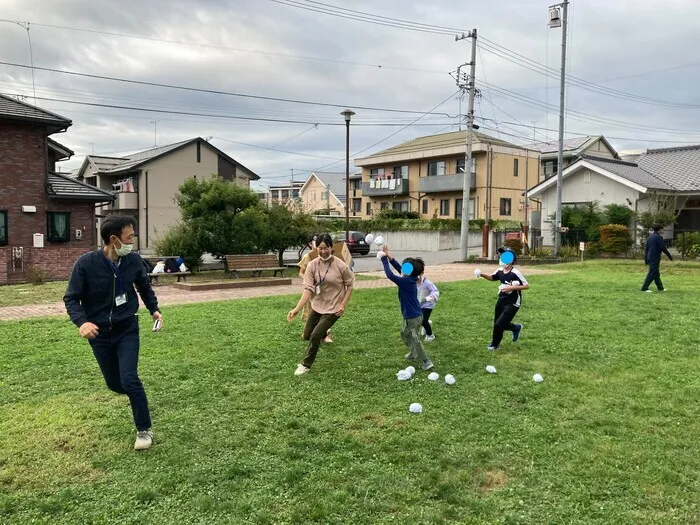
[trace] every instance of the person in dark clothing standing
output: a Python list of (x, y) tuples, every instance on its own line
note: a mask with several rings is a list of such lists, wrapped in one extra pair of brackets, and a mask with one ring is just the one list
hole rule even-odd
[(138, 299), (136, 289), (155, 322), (153, 330), (158, 331), (162, 326), (162, 317), (155, 294), (152, 288), (140, 255), (131, 252), (133, 244), (135, 222), (132, 217), (115, 214), (108, 217), (101, 226), (100, 231), (104, 244), (103, 248), (84, 254), (76, 262), (72, 270), (64, 300), (70, 319), (79, 329), (80, 336), (88, 339), (109, 390), (128, 396), (136, 428), (135, 450), (146, 450), (152, 445), (151, 419), (146, 394), (137, 372), (139, 351)]
[(649, 270), (645, 280), (641, 289), (642, 292), (651, 292), (649, 286), (653, 280), (657, 287), (658, 291), (665, 291), (660, 276), (660, 266), (661, 254), (664, 253), (672, 261), (673, 259), (666, 247), (663, 238), (659, 232), (662, 228), (658, 223), (652, 227), (653, 232), (647, 240), (645, 251), (645, 264), (649, 266)]
[(522, 299), (521, 291), (529, 289), (529, 284), (521, 272), (514, 267), (517, 257), (515, 252), (508, 248), (499, 248), (500, 258), (499, 262), (502, 266), (497, 271), (490, 275), (482, 274), (478, 268), (474, 273), (477, 278), (482, 277), (491, 281), (500, 281), (498, 298), (495, 309), (494, 324), (491, 343), (487, 346), (488, 350), (498, 350), (503, 337), (504, 331), (511, 331), (513, 343), (519, 339), (523, 327), (522, 324), (513, 324), (512, 322), (521, 305)]

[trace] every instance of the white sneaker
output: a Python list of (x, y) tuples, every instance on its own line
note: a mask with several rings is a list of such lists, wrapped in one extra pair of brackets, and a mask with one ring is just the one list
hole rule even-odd
[(333, 341), (331, 337), (331, 330), (329, 329), (324, 340), (325, 343), (333, 343)]
[(435, 334), (428, 336), (425, 337), (425, 342), (432, 342), (435, 338)]
[(134, 446), (134, 450), (146, 450), (150, 448), (153, 442), (153, 433), (149, 430), (144, 431), (137, 431), (137, 435)]
[(302, 364), (298, 364), (297, 368), (294, 373), (294, 375), (299, 376), (304, 374), (310, 371), (310, 368), (307, 367)]

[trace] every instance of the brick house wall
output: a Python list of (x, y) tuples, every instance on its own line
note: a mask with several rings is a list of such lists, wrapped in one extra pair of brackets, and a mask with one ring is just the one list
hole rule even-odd
[[(54, 200), (48, 198), (45, 187), (47, 167), (46, 127), (22, 123), (0, 122), (0, 210), (7, 212), (8, 246), (0, 246), (0, 284), (25, 282), (28, 269), (35, 266), (44, 270), (48, 279), (54, 280), (67, 279), (76, 257), (95, 248), (97, 243), (94, 225), (94, 202)], [(70, 212), (69, 224), (70, 240), (66, 242), (51, 242), (47, 240), (47, 215), (49, 211)], [(22, 247), (24, 252), (24, 272), (13, 270), (12, 247)], [(33, 236), (36, 232), (44, 234), (44, 248), (33, 248)], [(22, 205), (36, 206), (36, 213), (22, 212)], [(82, 239), (76, 239), (75, 229), (82, 229)]]

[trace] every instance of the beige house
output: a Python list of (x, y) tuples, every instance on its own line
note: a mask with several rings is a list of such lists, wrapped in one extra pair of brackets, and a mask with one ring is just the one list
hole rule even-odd
[[(600, 158), (621, 159), (616, 151), (603, 135), (597, 136), (587, 136), (563, 140), (563, 156), (564, 170), (584, 155), (593, 156)], [(540, 153), (540, 162), (539, 183), (557, 174), (559, 140), (549, 142), (540, 142), (527, 145), (526, 148)]]
[(87, 156), (77, 173), (78, 179), (104, 190), (114, 192), (116, 197), (115, 202), (97, 208), (97, 228), (99, 233), (101, 219), (116, 211), (132, 215), (137, 221), (137, 234), (134, 248), (148, 254), (154, 252), (154, 243), (166, 233), (170, 227), (180, 221), (180, 212), (174, 200), (179, 186), (191, 177), (202, 179), (217, 175), (223, 179), (248, 188), (251, 180), (258, 180), (259, 176), (202, 138), (195, 138), (186, 141), (159, 147), (124, 157)]
[[(368, 217), (383, 209), (418, 212), (422, 218), (461, 218), (466, 146), (466, 130), (418, 138), (369, 156), (355, 160), (355, 165), (362, 168), (362, 217)], [(480, 133), (473, 132), (473, 164), (470, 180), (469, 218), (526, 220), (525, 190), (538, 182), (539, 153)]]
[(319, 213), (326, 210), (330, 215), (345, 215), (345, 206), (346, 186), (345, 173), (316, 172), (312, 172), (304, 183), (299, 192), (302, 210), (307, 213)]

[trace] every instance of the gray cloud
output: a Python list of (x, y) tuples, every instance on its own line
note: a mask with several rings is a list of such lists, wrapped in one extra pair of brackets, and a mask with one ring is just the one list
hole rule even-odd
[[(428, 110), (457, 90), (447, 73), (469, 59), (469, 41), (455, 42), (453, 35), (433, 35), (356, 22), (284, 6), (266, 0), (208, 1), (89, 2), (82, 0), (54, 0), (49, 11), (42, 0), (4, 0), (4, 18), (30, 21), (35, 65), (161, 83), (358, 106)], [(696, 88), (700, 66), (611, 80), (695, 62), (700, 37), (695, 27), (700, 5), (690, 0), (661, 5), (652, 0), (635, 1), (634, 7), (599, 0), (571, 1), (569, 73), (610, 88), (654, 98), (700, 105)], [(261, 175), (269, 182), (279, 182), (293, 170), (315, 169), (332, 161), (248, 147), (220, 139), (272, 147), (306, 130), (311, 124), (265, 123), (119, 110), (39, 100), (38, 105), (70, 117), (75, 124), (60, 139), (78, 153), (65, 167), (77, 166), (85, 153), (122, 154), (151, 147), (156, 120), (159, 145), (201, 135)], [(561, 32), (547, 28), (547, 2), (516, 0), (482, 3), (447, 0), (432, 3), (398, 0), (380, 2), (336, 0), (329, 3), (371, 13), (450, 27), (478, 28), (480, 36), (558, 70)], [(110, 82), (36, 71), (37, 97), (117, 105), (342, 124), (340, 109), (255, 100)], [(618, 99), (571, 86), (567, 93), (567, 108), (606, 119), (634, 123), (635, 130), (622, 125), (567, 118), (567, 131), (607, 135), (618, 149), (669, 146), (661, 141), (700, 142), (697, 108), (670, 108)], [(523, 144), (533, 131), (515, 121), (541, 128), (536, 138), (556, 137), (559, 82), (493, 55), (485, 42), (477, 58), (477, 79), (553, 106), (548, 110), (483, 87), (476, 116), (498, 121), (502, 138)], [(342, 160), (344, 154), (344, 127), (322, 126), (280, 145), (279, 149)], [(37, 24), (49, 24), (260, 51), (436, 71), (443, 74), (289, 58), (238, 51), (173, 44), (46, 27)], [(0, 36), (0, 60), (26, 64), (29, 60), (26, 30), (4, 23)], [(0, 92), (32, 95), (30, 71), (0, 65)], [(353, 125), (351, 151), (364, 150), (400, 128)], [(420, 120), (444, 125), (410, 127), (383, 143), (376, 150), (421, 135), (434, 133), (458, 121), (433, 115)], [(358, 110), (353, 124), (409, 122), (418, 116)], [(453, 116), (459, 112), (456, 97), (440, 108)], [(496, 134), (494, 121), (480, 120), (485, 132)], [(670, 133), (659, 128), (693, 130), (686, 133)], [(331, 169), (343, 170), (342, 161)]]

